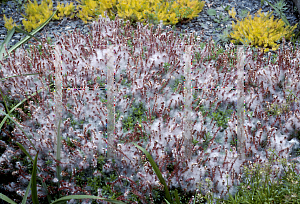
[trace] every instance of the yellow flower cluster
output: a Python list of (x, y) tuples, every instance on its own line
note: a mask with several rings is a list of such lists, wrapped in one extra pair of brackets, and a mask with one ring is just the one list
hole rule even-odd
[(77, 16), (86, 24), (87, 24), (87, 20), (97, 20), (99, 15), (103, 15), (101, 16), (105, 18), (104, 11), (108, 11), (107, 12), (108, 17), (112, 20), (114, 20), (115, 16), (114, 17), (115, 12), (113, 12), (116, 8), (117, 1), (115, 0), (102, 0), (98, 1), (90, 0), (82, 0), (82, 2), (75, 0), (83, 5), (79, 6), (79, 8), (81, 8), (78, 15)]
[(243, 44), (247, 44), (251, 43), (251, 45), (256, 45), (256, 49), (259, 46), (264, 46), (266, 52), (270, 51), (269, 50), (268, 46), (272, 47), (272, 50), (276, 51), (278, 49), (279, 45), (274, 42), (282, 39), (283, 35), (287, 41), (296, 34), (292, 34), (293, 30), (297, 27), (297, 23), (294, 27), (289, 27), (284, 28), (285, 23), (281, 19), (273, 21), (274, 17), (273, 15), (269, 20), (270, 15), (274, 12), (269, 13), (269, 12), (265, 15), (261, 14), (261, 8), (252, 20), (251, 14), (249, 17), (249, 11), (247, 17), (243, 21), (239, 21), (235, 17), (236, 13), (233, 9), (227, 13), (231, 16), (237, 20), (237, 25), (232, 21), (232, 27), (234, 31), (230, 36), (236, 40), (231, 40), (232, 43), (242, 42)]
[[(151, 22), (158, 24), (162, 19), (165, 25), (170, 24), (174, 25), (180, 20), (184, 18), (192, 19), (192, 18), (197, 16), (202, 10), (205, 4), (205, 1), (199, 2), (196, 0), (180, 0), (168, 2), (161, 0), (121, 0), (117, 2), (117, 0), (82, 0), (82, 2), (75, 0), (82, 4), (78, 6), (79, 10), (77, 15), (86, 25), (88, 20), (97, 20), (99, 15), (105, 16), (103, 12), (107, 11), (108, 17), (112, 20), (114, 20), (116, 14), (125, 20), (130, 20), (131, 22), (141, 22), (145, 19), (152, 20)], [(27, 33), (35, 29), (48, 19), (53, 13), (53, 5), (52, 0), (41, 1), (43, 2), (39, 6), (35, 0), (33, 4), (30, 0), (28, 5), (25, 10), (28, 16), (27, 18), (24, 14), (23, 24)], [(60, 5), (58, 2), (57, 11), (53, 18), (55, 20), (59, 20), (66, 16), (72, 19), (75, 15), (75, 8), (72, 3), (64, 7), (64, 3)], [(9, 21), (4, 14), (5, 26), (10, 31), (15, 25), (10, 17)]]
[[(46, 2), (42, 1), (41, 6), (37, 4), (36, 0), (35, 0), (33, 4), (30, 0), (28, 5), (25, 5), (25, 10), (28, 17), (22, 14), (23, 17), (28, 19), (29, 20), (23, 19), (22, 21), (25, 28), (28, 32), (37, 28), (51, 16), (53, 12), (52, 10), (53, 4), (51, 0), (46, 0)], [(58, 10), (57, 14), (54, 15), (53, 19), (58, 20), (62, 19), (64, 15), (65, 16), (70, 16), (70, 18), (74, 18), (74, 13), (72, 16), (71, 13), (73, 13), (75, 8), (72, 2), (70, 5), (66, 5), (66, 7), (63, 7), (63, 4), (58, 3), (57, 10)], [(16, 26), (11, 17), (9, 21), (4, 14), (5, 25), (5, 29), (6, 27), (9, 31), (10, 30), (15, 26)], [(18, 27), (21, 28), (20, 24)]]
[(228, 10), (229, 15), (233, 18), (235, 18), (236, 14), (235, 9), (233, 6), (232, 8), (229, 12)]
[[(154, 0), (150, 1), (146, 0), (141, 1), (135, 0), (121, 0), (117, 6), (119, 16), (124, 19), (127, 19), (131, 17), (135, 18), (136, 16), (136, 21), (140, 22), (144, 19), (153, 19), (158, 24), (159, 20), (163, 20), (164, 25), (169, 24), (175, 25), (174, 24), (178, 23), (178, 19), (186, 18), (191, 19), (197, 16), (202, 10), (205, 4), (205, 1), (199, 2), (195, 0), (189, 1), (191, 0), (179, 0), (172, 3), (170, 2), (162, 2), (159, 0)], [(143, 23), (144, 25), (147, 23)]]

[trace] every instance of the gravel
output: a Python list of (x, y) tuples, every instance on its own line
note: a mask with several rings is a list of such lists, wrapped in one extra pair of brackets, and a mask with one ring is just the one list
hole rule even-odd
[[(247, 10), (246, 15), (249, 11), (252, 18), (261, 7), (263, 13), (264, 12), (273, 11), (274, 19), (280, 18), (272, 7), (265, 2), (263, 6), (261, 6), (261, 0), (205, 0), (205, 5), (203, 9), (199, 14), (199, 16), (187, 22), (176, 23), (176, 33), (184, 34), (185, 30), (189, 33), (195, 31), (198, 37), (203, 29), (203, 35), (201, 35), (201, 41), (210, 40), (211, 37), (215, 41), (223, 48), (231, 42), (226, 42), (220, 41), (220, 37), (223, 33), (224, 30), (231, 32), (232, 22), (233, 20), (236, 24), (236, 20), (230, 17), (224, 8), (229, 5), (230, 9), (234, 7), (237, 13), (236, 16), (238, 19), (242, 19), (242, 10)], [(75, 28), (80, 30), (82, 34), (87, 34), (89, 31), (89, 25), (85, 25), (80, 18), (69, 19), (65, 17), (63, 20), (57, 21), (51, 21), (41, 30), (36, 35), (36, 37), (40, 38), (45, 35), (55, 41), (54, 33), (59, 36), (62, 32), (68, 35), (68, 31), (73, 31)], [(20, 9), (17, 9), (17, 4), (13, 1), (8, 1), (4, 6), (3, 2), (0, 7), (0, 14), (3, 13), (8, 18), (12, 17), (14, 21), (18, 25), (22, 23), (23, 16), (21, 14), (25, 14), (24, 3)], [(292, 0), (285, 0), (286, 5), (284, 13), (289, 22), (292, 26), (299, 22), (300, 16)], [(27, 36), (22, 33), (15, 33), (8, 45), (10, 47), (14, 45), (25, 37)], [(3, 42), (7, 34), (7, 30), (4, 26), (3, 14), (0, 23), (0, 44)], [(229, 18), (223, 22), (216, 22), (219, 18), (214, 16), (210, 16), (207, 12), (209, 9), (213, 9), (217, 11), (217, 16), (221, 15), (224, 17), (228, 16)], [(65, 4), (72, 2), (76, 6), (80, 4), (75, 0), (65, 0), (60, 2)], [(37, 42), (31, 39), (24, 44), (25, 49), (29, 48), (28, 44), (36, 43)], [(277, 0), (268, 0), (272, 5), (276, 4)], [(163, 26), (167, 31), (172, 30), (172, 27)], [(53, 8), (56, 8), (58, 2), (53, 2)], [(41, 0), (37, 0), (38, 4), (41, 5)], [(300, 30), (299, 24), (296, 30)], [(300, 44), (298, 39), (296, 45)], [(157, 29), (157, 26), (153, 27)]]

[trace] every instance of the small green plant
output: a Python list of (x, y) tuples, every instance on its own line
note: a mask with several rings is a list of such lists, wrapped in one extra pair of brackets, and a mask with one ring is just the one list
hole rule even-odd
[[(288, 96), (286, 100), (286, 103), (282, 104), (282, 108), (280, 108), (279, 109), (278, 104), (271, 104), (271, 107), (268, 106), (267, 112), (268, 116), (275, 116), (273, 115), (277, 116), (281, 114), (283, 113), (281, 112), (288, 112), (289, 110), (290, 103), (298, 101), (294, 99), (295, 100), (290, 99), (293, 97), (297, 99), (298, 99), (292, 92), (291, 90), (286, 90), (291, 93)], [(266, 103), (268, 103), (267, 101)]]
[(228, 110), (228, 109), (224, 112), (220, 111), (216, 112), (213, 112), (211, 117), (210, 115), (207, 117), (213, 118), (217, 121), (217, 125), (220, 127), (221, 125), (225, 130), (227, 127), (228, 120), (227, 115), (229, 115), (234, 111), (232, 110)]
[[(249, 182), (243, 183), (239, 187), (239, 192), (234, 200), (230, 194), (229, 199), (231, 202), (235, 200), (240, 200), (240, 202), (250, 200), (250, 199), (254, 202), (260, 202), (269, 203), (275, 200), (279, 202), (285, 200), (286, 196), (293, 194), (293, 198), (297, 198), (297, 195), (291, 192), (297, 192), (297, 189), (299, 189), (299, 184), (297, 188), (293, 185), (288, 184), (291, 188), (286, 187), (282, 181), (287, 180), (287, 175), (294, 176), (296, 176), (295, 172), (289, 167), (289, 169), (287, 172), (284, 168), (285, 173), (284, 177), (275, 183), (271, 181), (269, 177), (271, 169), (270, 165), (274, 159), (274, 155), (279, 158), (274, 151), (270, 149), (268, 150), (273, 152), (269, 158), (269, 161), (265, 167), (259, 167), (255, 162), (254, 166), (255, 170), (251, 169), (251, 172), (245, 165), (244, 167), (246, 174), (243, 180), (245, 182), (247, 177), (251, 179)], [(287, 163), (285, 158), (283, 159), (275, 159), (282, 163), (285, 168)], [(298, 179), (292, 181), (297, 184), (299, 180), (299, 176)], [(265, 175), (266, 177), (264, 180), (261, 175)], [(292, 164), (293, 168), (295, 168), (295, 164)], [(295, 203), (298, 202), (294, 199)]]
[(183, 85), (181, 88), (179, 89), (178, 90), (179, 84), (183, 84), (182, 85), (184, 84), (185, 78), (182, 74), (180, 78), (181, 79), (177, 79), (176, 77), (174, 85), (172, 87), (173, 92), (181, 93), (179, 92), (183, 91)]
[(241, 9), (241, 14), (240, 15), (243, 20), (246, 16), (247, 18), (247, 15), (249, 11), (250, 10), (243, 9), (242, 11)]
[[(118, 193), (119, 194), (114, 194), (111, 187), (112, 187), (110, 183), (114, 181), (118, 178), (118, 174), (119, 173), (114, 170), (106, 173), (102, 171), (104, 165), (106, 164), (107, 160), (103, 155), (99, 155), (97, 159), (97, 165), (96, 169), (94, 168), (77, 173), (76, 178), (76, 184), (82, 188), (83, 188), (85, 184), (86, 184), (91, 187), (91, 194), (93, 195), (97, 194), (98, 188), (102, 189), (102, 190), (101, 194), (111, 199), (115, 199), (120, 196), (122, 195), (121, 190), (122, 189), (116, 189)], [(93, 174), (93, 171), (97, 171), (100, 172), (99, 176), (96, 176), (92, 178), (89, 178), (85, 175), (89, 175)], [(115, 164), (115, 162), (113, 159), (112, 163)], [(71, 171), (70, 174), (72, 175)], [(77, 170), (78, 172), (78, 167)]]
[[(225, 15), (224, 18), (222, 14), (221, 14), (216, 18), (214, 18), (214, 21), (218, 23), (227, 22), (229, 18), (229, 17)], [(212, 9), (208, 9), (207, 12), (208, 15), (213, 16), (218, 16), (215, 14), (217, 14), (216, 10)], [(229, 10), (230, 6), (226, 6), (225, 8), (223, 7), (224, 10), (227, 11)]]
[(165, 71), (165, 73), (169, 73), (168, 72), (170, 68), (170, 64), (168, 63), (164, 63), (163, 67)]
[[(135, 105), (133, 106), (131, 112), (130, 110), (130, 115), (122, 120), (123, 125), (122, 127), (126, 130), (134, 130), (134, 127), (137, 121), (139, 122), (140, 126), (142, 126), (142, 121), (145, 121), (146, 119), (145, 111), (147, 111), (144, 106), (143, 103), (140, 102), (138, 105)], [(155, 119), (154, 115), (153, 117), (152, 115), (152, 119)], [(134, 102), (135, 104), (135, 99)]]
[[(218, 16), (217, 15), (217, 13), (215, 9), (208, 9), (207, 12), (208, 15), (213, 16), (217, 16), (216, 18), (212, 19), (216, 22), (219, 23), (224, 23), (228, 21), (229, 17), (233, 15), (235, 16), (235, 14), (232, 14), (235, 12), (233, 7), (231, 11), (229, 11), (230, 7), (231, 6), (226, 6), (225, 8), (222, 4), (223, 9), (229, 13), (229, 16), (225, 15), (224, 18), (222, 14), (218, 15)], [(218, 40), (217, 41), (225, 42), (228, 43), (230, 39), (228, 36), (229, 36), (229, 30), (233, 28), (230, 25), (228, 28), (226, 24), (226, 30), (225, 28), (222, 35), (220, 35)], [(216, 31), (222, 30), (224, 28), (217, 28)], [(245, 12), (244, 9), (243, 11)]]
[(201, 148), (202, 146), (203, 150), (204, 152), (207, 148), (211, 139), (214, 137), (210, 135), (210, 132), (206, 132), (204, 135), (203, 142)]

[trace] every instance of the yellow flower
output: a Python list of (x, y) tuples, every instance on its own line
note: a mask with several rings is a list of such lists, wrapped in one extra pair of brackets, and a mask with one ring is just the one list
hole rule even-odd
[(228, 10), (229, 15), (233, 18), (235, 18), (236, 14), (235, 9), (233, 6), (232, 8), (229, 12)]

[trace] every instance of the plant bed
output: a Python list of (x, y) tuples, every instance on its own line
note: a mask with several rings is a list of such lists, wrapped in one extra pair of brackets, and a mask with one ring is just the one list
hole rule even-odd
[[(184, 136), (182, 129), (183, 112), (186, 104), (183, 99), (185, 74), (183, 68), (185, 64), (179, 53), (183, 53), (184, 48), (177, 48), (171, 53), (172, 44), (165, 43), (166, 53), (158, 49), (156, 54), (151, 47), (145, 43), (146, 50), (144, 54), (153, 65), (142, 65), (138, 63), (143, 57), (136, 56), (144, 47), (135, 42), (143, 42), (136, 33), (130, 40), (128, 34), (122, 39), (130, 49), (126, 50), (126, 45), (116, 48), (112, 42), (102, 47), (98, 45), (98, 56), (90, 61), (88, 56), (92, 57), (92, 50), (82, 50), (80, 60), (75, 51), (70, 48), (76, 47), (74, 38), (64, 43), (65, 48), (62, 52), (63, 84), (65, 88), (62, 97), (63, 108), (61, 121), (62, 167), (60, 183), (66, 186), (58, 188), (58, 181), (56, 177), (55, 154), (54, 102), (54, 91), (57, 87), (49, 86), (54, 83), (53, 75), (48, 82), (46, 77), (54, 73), (53, 66), (47, 70), (38, 69), (33, 58), (23, 62), (15, 62), (20, 66), (28, 66), (34, 71), (43, 71), (42, 77), (26, 77), (22, 83), (27, 85), (26, 93), (36, 89), (32, 82), (45, 81), (49, 88), (32, 100), (26, 102), (22, 108), (18, 110), (18, 117), (25, 131), (40, 152), (38, 159), (38, 167), (43, 170), (38, 176), (44, 179), (53, 201), (68, 194), (99, 194), (103, 197), (107, 196), (112, 199), (125, 199), (129, 203), (136, 201), (143, 203), (164, 203), (165, 196), (163, 187), (151, 168), (143, 153), (130, 143), (134, 142), (148, 151), (161, 171), (173, 198), (177, 188), (181, 203), (188, 203), (196, 192), (199, 199), (201, 194), (209, 195), (212, 189), (216, 195), (239, 185), (237, 175), (231, 177), (244, 163), (235, 164), (235, 154), (236, 95), (233, 89), (236, 77), (235, 70), (237, 59), (235, 49), (230, 49), (224, 52), (209, 43), (194, 50), (192, 60), (194, 87), (203, 87), (197, 92), (193, 92), (192, 106), (193, 132), (193, 162), (185, 160), (183, 148)], [(295, 101), (298, 96), (297, 91), (292, 85), (299, 73), (288, 52), (282, 53), (278, 52), (277, 60), (269, 65), (257, 53), (256, 57), (250, 50), (246, 53), (249, 64), (245, 68), (245, 79), (246, 107), (245, 122), (249, 151), (246, 159), (256, 164), (269, 162), (274, 167), (281, 167), (278, 159), (278, 155), (289, 156), (290, 151), (282, 150), (290, 146), (291, 141), (299, 140), (299, 124), (294, 121), (298, 106)], [(116, 147), (121, 149), (122, 155), (114, 161), (108, 158), (104, 159), (105, 140), (106, 124), (107, 101), (110, 89), (97, 91), (86, 88), (86, 84), (103, 86), (109, 65), (115, 69), (115, 114), (115, 129), (113, 133)], [(27, 137), (16, 127), (12, 133), (12, 143), (5, 153), (10, 160), (5, 167), (15, 168), (18, 162), (24, 168), (23, 173), (27, 178), (18, 177), (22, 195), (31, 177), (33, 167), (29, 159), (20, 151), (11, 156), (9, 151), (17, 151), (16, 141), (22, 144), (32, 157), (37, 155)], [(265, 174), (261, 182), (274, 188), (259, 189), (258, 184), (253, 181), (253, 185), (245, 184), (254, 192), (257, 199), (262, 198), (267, 202), (272, 200), (296, 199), (298, 187), (295, 182), (290, 191), (288, 183), (284, 183), (280, 192), (276, 192), (278, 185), (275, 181), (289, 175), (281, 172)], [(11, 90), (11, 98), (19, 102), (21, 98), (14, 94), (24, 95), (12, 78), (0, 88), (5, 91)], [(213, 179), (214, 188), (208, 189), (198, 186)], [(48, 60), (46, 64), (53, 59), (45, 57), (46, 51), (41, 48), (40, 60)], [(246, 182), (248, 178), (240, 168), (242, 182)], [(97, 67), (82, 65), (96, 63), (96, 59), (100, 60)], [(39, 192), (39, 199), (45, 199), (45, 192)], [(80, 63), (75, 65), (66, 59), (71, 59)], [(127, 56), (120, 62), (116, 58), (120, 56)], [(297, 169), (293, 168), (293, 177), (297, 175)], [(93, 47), (97, 47), (95, 34)], [(218, 89), (214, 87), (226, 87), (231, 89)], [(227, 195), (234, 194), (235, 190), (231, 190)], [(283, 99), (287, 106), (281, 106)], [(99, 68), (104, 72), (95, 73)], [(129, 44), (135, 44), (134, 50)], [(251, 199), (243, 195), (242, 199)], [(38, 58), (37, 48), (34, 52)], [(123, 66), (117, 67), (115, 62)], [(20, 172), (20, 168), (12, 170)], [(105, 65), (99, 65), (101, 60)], [(222, 180), (226, 185), (220, 185)], [(100, 78), (92, 77), (97, 74)], [(178, 102), (171, 103), (171, 99)], [(299, 149), (292, 149), (294, 153)], [(201, 192), (195, 190), (199, 187)], [(147, 87), (145, 92), (142, 87)], [(276, 129), (276, 134), (271, 133)], [(270, 174), (272, 179), (268, 180)]]

